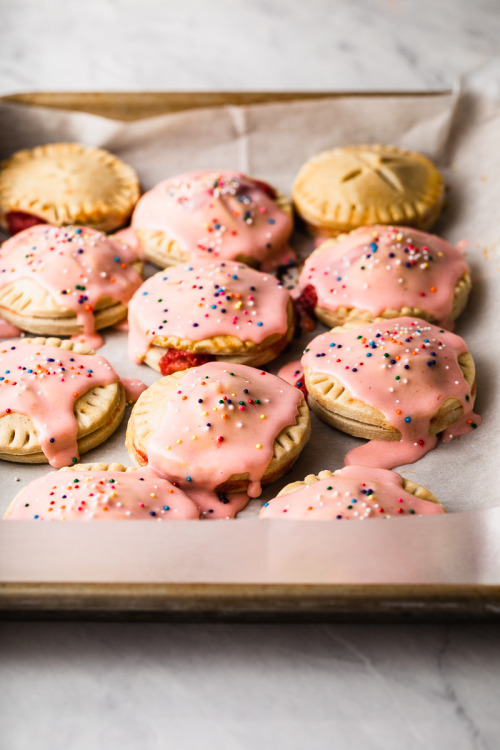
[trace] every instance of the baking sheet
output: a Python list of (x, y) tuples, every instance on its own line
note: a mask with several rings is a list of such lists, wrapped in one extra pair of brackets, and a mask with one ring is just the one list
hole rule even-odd
[[(91, 115), (0, 103), (1, 158), (17, 149), (51, 141), (76, 140), (110, 149), (137, 169), (145, 190), (169, 174), (203, 168), (237, 168), (272, 182), (287, 194), (300, 164), (319, 150), (352, 143), (385, 142), (420, 151), (431, 157), (443, 171), (450, 189), (447, 207), (435, 231), (453, 242), (466, 238), (470, 241), (467, 257), (473, 271), (473, 289), (470, 304), (455, 330), (466, 339), (478, 366), (478, 396), (475, 409), (484, 417), (480, 430), (438, 448), (413, 465), (398, 469), (403, 475), (428, 487), (455, 517), (403, 519), (388, 524), (290, 524), (249, 522), (266, 499), (276, 494), (284, 484), (325, 468), (338, 469), (347, 450), (362, 442), (325, 426), (313, 415), (313, 436), (289, 476), (282, 478), (240, 514), (236, 523), (202, 522), (173, 529), (168, 524), (156, 525), (103, 524), (87, 526), (72, 524), (39, 526), (10, 523), (1, 525), (2, 555), (0, 570), (4, 580), (136, 581), (133, 564), (140, 559), (140, 580), (219, 582), (429, 582), (500, 583), (499, 511), (476, 512), (500, 506), (496, 488), (498, 437), (495, 425), (500, 415), (496, 373), (498, 337), (497, 328), (500, 219), (496, 210), (499, 204), (500, 66), (496, 63), (466, 80), (460, 90), (437, 96), (336, 97), (324, 100), (205, 109), (168, 115), (125, 124)], [(158, 376), (151, 369), (128, 362), (122, 333), (113, 332), (100, 352), (108, 357), (121, 375), (138, 377), (150, 385)], [(2, 482), (2, 511), (19, 488), (47, 470), (47, 466), (26, 466), (4, 463), (0, 467)], [(125, 423), (108, 442), (84, 456), (81, 461), (130, 461), (124, 446)], [(325, 330), (319, 325), (314, 333), (294, 343), (294, 350), (271, 365), (274, 372), (286, 360), (298, 357), (307, 340)], [(296, 233), (293, 243), (306, 253), (313, 249), (312, 239)], [(102, 549), (101, 568), (86, 558), (85, 549)], [(213, 549), (228, 550), (224, 565), (215, 565)], [(10, 552), (23, 546), (33, 552), (14, 562)], [(104, 565), (107, 548), (120, 565)], [(77, 564), (68, 568), (68, 559), (75, 552)], [(48, 566), (34, 565), (41, 555)], [(396, 564), (403, 554), (408, 564)], [(438, 565), (434, 549), (441, 549)], [(46, 553), (57, 548), (58, 556)]]

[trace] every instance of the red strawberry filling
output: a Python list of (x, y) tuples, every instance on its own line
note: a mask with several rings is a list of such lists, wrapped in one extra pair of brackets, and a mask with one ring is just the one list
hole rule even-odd
[(314, 314), (314, 309), (317, 304), (318, 297), (314, 286), (309, 284), (302, 291), (299, 297), (293, 299), (296, 316), (297, 326), (302, 332), (309, 332), (313, 331), (315, 327)]
[(295, 386), (297, 388), (303, 393), (305, 398), (307, 399), (308, 393), (308, 391), (303, 378), (296, 381)]
[(45, 220), (25, 212), (17, 211), (8, 212), (5, 217), (8, 229), (11, 234), (16, 234), (35, 225), (47, 223)]
[(171, 349), (167, 349), (165, 353), (161, 358), (159, 363), (160, 371), (163, 376), (169, 375), (175, 372), (202, 365), (215, 360), (215, 356), (208, 354), (202, 354), (179, 350)]
[(277, 192), (272, 186), (267, 183), (263, 181), (252, 178), (252, 182), (256, 185), (269, 197), (273, 200), (275, 200), (277, 196)]

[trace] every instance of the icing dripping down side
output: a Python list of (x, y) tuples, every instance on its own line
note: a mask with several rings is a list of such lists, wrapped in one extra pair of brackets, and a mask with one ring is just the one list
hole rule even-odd
[(337, 329), (317, 337), (309, 344), (302, 359), (307, 386), (312, 373), (324, 373), (331, 376), (342, 385), (353, 398), (380, 411), (389, 425), (399, 430), (401, 440), (375, 440), (348, 453), (345, 460), (346, 464), (361, 464), (389, 468), (413, 462), (436, 446), (436, 438), (430, 435), (431, 421), (449, 398), (456, 399), (462, 408), (464, 417), (457, 426), (462, 435), (480, 423), (480, 418), (473, 413), (474, 396), (459, 366), (458, 357), (468, 351), (464, 340), (450, 332), (416, 318), (400, 318), (348, 329)]
[(11, 413), (23, 414), (30, 417), (36, 430), (42, 450), (53, 468), (60, 468), (78, 460), (77, 440), (78, 428), (74, 412), (74, 406), (78, 399), (92, 388), (118, 382), (118, 376), (107, 360), (96, 355), (84, 355), (52, 346), (9, 341), (0, 343), (0, 418)]
[(124, 377), (120, 379), (125, 391), (126, 399), (128, 403), (135, 403), (141, 394), (147, 389), (147, 385), (138, 379)]
[(0, 289), (20, 279), (29, 279), (47, 291), (62, 310), (71, 310), (82, 328), (82, 335), (75, 338), (97, 348), (102, 344), (102, 339), (96, 334), (94, 313), (96, 306), (104, 300), (111, 300), (115, 303), (127, 304), (132, 295), (143, 281), (133, 266), (138, 260), (136, 253), (126, 245), (95, 230), (82, 227), (54, 227), (43, 224), (26, 229), (4, 242), (0, 256)]
[(423, 310), (440, 325), (450, 328), (455, 286), (461, 277), (470, 271), (461, 248), (455, 247), (439, 237), (405, 227), (387, 227), (377, 225), (358, 229), (335, 241), (326, 243), (324, 250), (310, 256), (306, 261), (299, 279), (299, 289), (302, 297), (311, 298), (313, 289), (316, 297), (314, 304), (334, 312), (340, 308), (365, 310), (378, 317), (387, 309), (401, 310), (407, 307)]
[[(169, 340), (200, 342), (219, 336), (230, 336), (242, 342), (249, 341), (258, 345), (271, 335), (284, 335), (288, 329), (287, 307), (289, 303), (289, 293), (274, 276), (260, 272), (238, 262), (201, 259), (194, 266), (189, 263), (166, 269), (149, 278), (135, 293), (129, 304), (129, 357), (138, 363), (143, 359), (152, 343), (169, 348)], [(199, 347), (195, 353), (200, 353), (204, 350)]]
[(273, 456), (275, 439), (284, 428), (296, 424), (298, 408), (303, 398), (299, 391), (273, 375), (247, 366), (212, 362), (197, 368), (186, 371), (175, 394), (170, 398), (158, 428), (150, 438), (146, 448), (148, 463), (158, 474), (175, 481), (191, 495), (194, 491), (203, 515), (215, 518), (225, 518), (243, 507), (241, 496), (228, 503), (214, 500), (220, 491), (232, 494), (231, 479), (234, 475), (242, 478), (237, 480), (235, 490), (248, 482), (247, 495), (255, 497), (261, 494), (260, 482)]
[(220, 171), (187, 173), (161, 182), (141, 197), (134, 211), (131, 224), (134, 230), (158, 230), (164, 232), (194, 258), (206, 256), (224, 259), (248, 258), (266, 264), (268, 269), (294, 260), (295, 256), (287, 244), (292, 230), (292, 220), (287, 214), (279, 209), (269, 186), (240, 173), (227, 171)]
[(0, 317), (0, 339), (16, 338), (19, 337), (22, 332), (21, 330), (7, 321)]

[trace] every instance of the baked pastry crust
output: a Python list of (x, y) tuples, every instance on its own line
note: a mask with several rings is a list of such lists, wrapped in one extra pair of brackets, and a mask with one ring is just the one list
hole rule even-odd
[[(307, 367), (304, 370), (304, 378), (308, 394), (308, 405), (325, 422), (353, 436), (373, 440), (398, 441), (402, 439), (401, 432), (390, 424), (383, 413), (369, 404), (357, 399), (334, 377), (321, 371), (321, 364), (318, 364), (318, 369), (314, 371)], [(447, 398), (430, 420), (429, 435), (436, 435), (455, 423), (463, 414), (462, 404), (455, 398)], [(475, 363), (469, 351), (458, 356), (458, 363), (474, 400), (476, 390), (475, 373)], [(348, 323), (334, 330), (337, 332), (359, 328), (360, 321)]]
[(293, 305), (290, 300), (287, 307), (288, 326), (285, 335), (272, 334), (259, 343), (248, 340), (242, 340), (235, 336), (227, 335), (221, 335), (197, 341), (169, 336), (165, 337), (156, 336), (143, 361), (160, 373), (160, 361), (167, 350), (172, 349), (198, 354), (207, 354), (213, 356), (216, 360), (230, 363), (243, 364), (256, 367), (264, 365), (277, 357), (286, 347), (293, 337), (294, 331), (294, 314)]
[[(33, 279), (20, 279), (0, 288), (0, 311), (3, 318), (20, 329), (36, 334), (53, 336), (74, 335), (82, 333), (83, 327), (78, 321), (74, 310), (64, 306), (59, 306), (50, 292), (41, 287)], [(127, 305), (104, 296), (96, 305), (93, 314), (95, 330), (99, 330), (113, 325), (126, 318), (128, 310)], [(130, 265), (139, 275), (142, 271), (142, 263), (138, 261)]]
[[(145, 258), (153, 264), (162, 268), (187, 262), (193, 259), (191, 254), (182, 249), (179, 243), (175, 239), (169, 238), (163, 231), (148, 229), (142, 229), (138, 227), (134, 230)], [(277, 191), (275, 200), (276, 206), (291, 218), (293, 214), (291, 202), (282, 194)], [(234, 258), (235, 261), (242, 262), (252, 267), (256, 267), (260, 264), (254, 257), (240, 254)]]
[(418, 153), (391, 146), (377, 145), (362, 145), (340, 148), (323, 152), (311, 158), (300, 170), (295, 180), (292, 192), (293, 202), (297, 212), (312, 233), (329, 236), (350, 231), (360, 226), (375, 224), (399, 224), (416, 227), (425, 230), (430, 229), (437, 219), (444, 201), (444, 182), (440, 173), (430, 160)]
[[(399, 309), (389, 307), (376, 315), (367, 310), (354, 307), (340, 306), (333, 311), (316, 303), (314, 313), (320, 321), (331, 328), (343, 325), (348, 322), (357, 321), (361, 323), (372, 323), (377, 318), (390, 319), (403, 316), (416, 317), (434, 323), (435, 319), (428, 310), (421, 307), (405, 305)], [(470, 273), (466, 270), (456, 282), (453, 292), (452, 308), (449, 317), (449, 321), (455, 321), (465, 309), (472, 286)], [(336, 246), (338, 242), (348, 237), (346, 232), (326, 240), (311, 254), (310, 258), (316, 257)]]
[[(323, 470), (317, 475), (311, 474), (307, 475), (304, 479), (288, 484), (278, 493), (277, 497), (288, 495), (297, 491), (309, 485), (315, 484), (321, 480), (330, 478), (340, 473), (341, 469), (333, 472), (329, 470)], [(445, 510), (434, 494), (421, 485), (405, 478), (401, 476), (402, 482), (402, 488), (407, 492), (423, 500), (435, 503)]]
[[(75, 401), (74, 413), (78, 428), (77, 439), (78, 450), (81, 455), (104, 442), (118, 427), (123, 417), (126, 403), (125, 392), (121, 382), (92, 387)], [(0, 418), (0, 459), (21, 463), (48, 463), (48, 459), (43, 452), (32, 420), (29, 416), (13, 411)], [(84, 355), (96, 354), (93, 349), (81, 343), (55, 338), (41, 338), (23, 338), (23, 343), (56, 347)]]
[[(144, 466), (148, 463), (147, 452), (147, 444), (153, 433), (158, 429), (168, 402), (177, 390), (182, 379), (189, 370), (175, 372), (157, 381), (141, 395), (133, 409), (127, 428), (126, 445), (130, 455), (137, 465)], [(261, 484), (268, 484), (276, 480), (288, 470), (297, 458), (309, 439), (311, 428), (309, 411), (305, 399), (299, 405), (296, 423), (281, 430), (274, 441), (273, 456), (260, 480)], [(241, 492), (246, 490), (249, 479), (248, 473), (234, 473), (228, 480), (216, 488), (216, 492)]]
[(11, 212), (21, 212), (30, 214), (50, 224), (58, 226), (80, 224), (105, 232), (117, 229), (126, 223), (140, 194), (139, 181), (133, 169), (108, 151), (75, 143), (53, 143), (18, 152), (2, 163), (0, 170), (0, 224), (8, 229), (7, 215)]

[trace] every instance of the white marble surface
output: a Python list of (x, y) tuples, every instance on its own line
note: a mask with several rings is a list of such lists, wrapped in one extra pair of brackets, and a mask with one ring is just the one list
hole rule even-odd
[[(6, 750), (53, 750), (191, 748), (324, 748), (441, 748), (491, 750), (498, 747), (500, 670), (498, 625), (242, 625), (62, 624), (10, 623), (0, 627), (0, 746)], [(121, 0), (1, 0), (2, 36), (0, 51), (0, 93), (35, 90), (275, 89), (404, 90), (442, 89), (453, 85), (459, 75), (499, 51), (500, 7), (498, 0), (345, 0), (271, 1), (186, 0), (182, 2)]]

